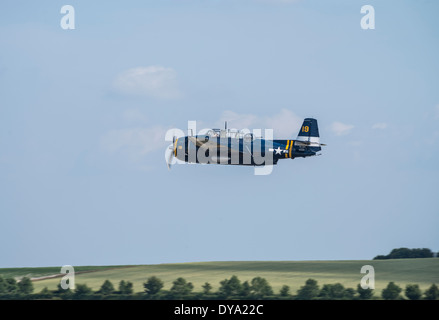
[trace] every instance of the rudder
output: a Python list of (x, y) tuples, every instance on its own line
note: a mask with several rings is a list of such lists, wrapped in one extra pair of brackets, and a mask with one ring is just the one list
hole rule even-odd
[(320, 139), (318, 125), (317, 120), (312, 118), (305, 118), (302, 125), (296, 140), (300, 141), (305, 142), (311, 147), (313, 147), (313, 149), (317, 149), (318, 148), (319, 149), (314, 151), (318, 151), (321, 149), (320, 144)]

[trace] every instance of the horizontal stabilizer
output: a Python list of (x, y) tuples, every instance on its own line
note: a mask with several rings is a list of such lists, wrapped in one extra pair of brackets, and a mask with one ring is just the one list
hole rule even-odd
[(316, 142), (306, 141), (295, 140), (295, 144), (300, 145), (304, 145), (308, 146), (310, 145), (317, 146), (315, 145), (322, 146), (326, 146), (326, 144)]

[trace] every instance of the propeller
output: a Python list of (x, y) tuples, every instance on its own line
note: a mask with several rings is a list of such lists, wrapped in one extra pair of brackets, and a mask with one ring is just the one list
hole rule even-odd
[(173, 139), (173, 143), (167, 147), (165, 154), (165, 158), (167, 165), (169, 171), (171, 169), (171, 165), (174, 159), (174, 149), (176, 138), (174, 135)]

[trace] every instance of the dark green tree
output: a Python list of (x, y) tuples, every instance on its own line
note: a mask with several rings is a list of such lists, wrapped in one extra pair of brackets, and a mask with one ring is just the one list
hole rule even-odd
[(357, 291), (361, 300), (367, 300), (372, 298), (374, 293), (372, 288), (363, 289), (359, 283), (357, 286)]
[(435, 300), (439, 298), (439, 291), (438, 287), (434, 284), (432, 284), (424, 293), (425, 299), (428, 300)]
[(143, 284), (145, 292), (149, 296), (154, 296), (159, 293), (162, 288), (163, 288), (164, 284), (162, 280), (155, 276), (152, 276), (147, 279), (147, 280), (148, 281)]
[(240, 296), (243, 297), (247, 298), (248, 297), (251, 295), (251, 287), (248, 281), (245, 281), (242, 283)]
[(396, 300), (400, 298), (400, 294), (402, 291), (402, 289), (393, 282), (389, 282), (389, 283), (386, 288), (382, 290), (382, 298), (386, 300)]
[(122, 294), (129, 295), (133, 294), (133, 283), (128, 281), (121, 280), (119, 284), (119, 293)]
[(308, 279), (305, 283), (305, 285), (300, 288), (297, 292), (297, 296), (296, 297), (297, 300), (310, 300), (315, 299), (318, 297), (319, 293), (319, 287), (316, 280), (312, 279)]
[(211, 287), (210, 283), (206, 282), (205, 283), (202, 287), (203, 289), (203, 294), (207, 295), (210, 294), (210, 293), (212, 289), (212, 285)]
[(47, 287), (44, 287), (40, 292), (39, 294), (41, 298), (46, 299), (47, 299), (51, 298), (53, 294), (52, 293)]
[(60, 281), (57, 285), (57, 289), (53, 292), (54, 295), (59, 297), (63, 299), (69, 299), (73, 298), (74, 293), (72, 289), (69, 286), (67, 289), (63, 289), (61, 286), (61, 282)]
[(232, 296), (237, 296), (241, 294), (242, 290), (242, 286), (240, 281), (237, 276), (233, 275), (230, 279), (226, 279), (220, 282), (219, 294), (225, 298)]
[(6, 293), (6, 282), (0, 275), (0, 294)]
[(325, 284), (322, 288), (319, 294), (319, 297), (326, 300), (335, 300), (344, 299), (346, 296), (346, 290), (342, 284), (338, 283), (334, 284)]
[(74, 298), (78, 299), (82, 299), (87, 297), (93, 293), (92, 289), (90, 288), (85, 284), (77, 284), (75, 287), (74, 294)]
[(174, 281), (172, 286), (170, 290), (171, 295), (175, 297), (182, 297), (187, 295), (192, 292), (193, 288), (194, 288), (192, 283), (191, 282), (187, 282), (185, 278), (179, 277)]
[(288, 297), (290, 294), (290, 287), (286, 285), (283, 285), (281, 289), (280, 290), (280, 296), (284, 297)]
[(412, 256), (411, 250), (408, 248), (397, 248), (399, 249), (394, 249), (390, 252), (389, 257), (389, 259), (396, 259), (411, 258)]
[(20, 282), (17, 283), (18, 291), (19, 292), (27, 295), (32, 293), (34, 289), (32, 281), (27, 277), (23, 277)]
[(346, 288), (345, 290), (344, 299), (346, 299), (353, 300), (355, 297), (355, 290), (352, 288)]
[(110, 280), (105, 280), (100, 289), (97, 293), (104, 295), (109, 295), (113, 293), (114, 293), (115, 290), (113, 285)]
[(405, 293), (406, 297), (411, 300), (418, 300), (421, 298), (422, 294), (421, 289), (420, 291), (419, 285), (415, 284), (408, 284), (407, 286), (406, 284)]
[(251, 291), (252, 295), (256, 298), (262, 298), (268, 296), (273, 295), (273, 291), (271, 287), (266, 279), (261, 277), (256, 277), (251, 280)]
[(430, 258), (434, 256), (434, 254), (430, 249), (426, 248), (416, 248), (412, 249), (406, 248), (396, 248), (398, 249), (394, 249), (387, 255), (379, 255), (374, 258), (374, 260), (383, 259), (397, 259), (418, 258)]
[(67, 295), (72, 293), (72, 291), (69, 286), (67, 289), (63, 289), (61, 286), (61, 283), (58, 283), (57, 288), (54, 293), (60, 295), (67, 294)]
[(6, 277), (5, 282), (6, 293), (16, 293), (18, 292), (18, 288), (17, 281), (13, 278), (7, 278)]

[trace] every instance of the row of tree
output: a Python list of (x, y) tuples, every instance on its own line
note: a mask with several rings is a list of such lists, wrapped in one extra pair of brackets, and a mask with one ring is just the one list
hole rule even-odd
[[(396, 248), (398, 249), (394, 249), (387, 255), (379, 255), (375, 257), (374, 256), (374, 260), (390, 259), (398, 259), (419, 258), (431, 258), (435, 256), (434, 252), (427, 248), (416, 248), (412, 249), (406, 248)], [(437, 253), (436, 256), (439, 257), (439, 253)]]
[[(211, 284), (207, 282), (202, 286), (202, 292), (193, 292), (194, 287), (192, 283), (181, 277), (176, 279), (169, 290), (163, 290), (164, 284), (162, 280), (155, 276), (151, 276), (143, 284), (144, 291), (140, 293), (134, 293), (133, 284), (128, 281), (120, 280), (117, 291), (111, 281), (105, 280), (99, 290), (94, 291), (85, 284), (77, 284), (74, 290), (63, 289), (59, 283), (57, 289), (52, 291), (45, 288), (39, 293), (33, 293), (34, 289), (31, 279), (25, 277), (18, 282), (12, 278), (3, 279), (0, 275), (0, 299), (52, 299), (56, 298), (67, 299), (127, 299), (285, 299), (308, 300), (320, 299), (327, 300), (352, 300), (359, 299), (363, 300), (376, 298), (372, 289), (363, 289), (359, 284), (356, 289), (346, 288), (341, 283), (319, 285), (315, 279), (308, 279), (295, 295), (291, 294), (289, 286), (285, 285), (280, 289), (279, 293), (275, 294), (271, 286), (265, 278), (256, 277), (249, 281), (241, 282), (238, 277), (234, 275), (229, 279), (221, 280), (219, 290), (213, 293)], [(408, 284), (404, 291), (405, 299), (402, 294), (403, 289), (393, 282), (389, 282), (386, 288), (382, 290), (381, 298), (387, 300), (394, 300), (403, 299), (418, 300), (422, 299), (431, 300), (439, 300), (439, 289), (434, 283), (423, 293), (417, 284)]]
[[(357, 287), (357, 292), (358, 296), (355, 296), (355, 290), (348, 288), (345, 289), (343, 285), (339, 283), (333, 284), (325, 284), (320, 290), (317, 282), (313, 279), (308, 279), (305, 284), (298, 291), (296, 299), (303, 300), (324, 299), (328, 300), (339, 299), (347, 299), (351, 300), (355, 299), (366, 300), (374, 298), (374, 293), (372, 289), (363, 289), (359, 283)], [(418, 284), (408, 284), (404, 291), (405, 297), (410, 300), (419, 300), (423, 299), (428, 300), (435, 300), (439, 299), (439, 289), (434, 283), (423, 293)], [(385, 300), (401, 300), (405, 299), (401, 294), (403, 289), (393, 282), (389, 282), (386, 288), (382, 290), (381, 298)]]

